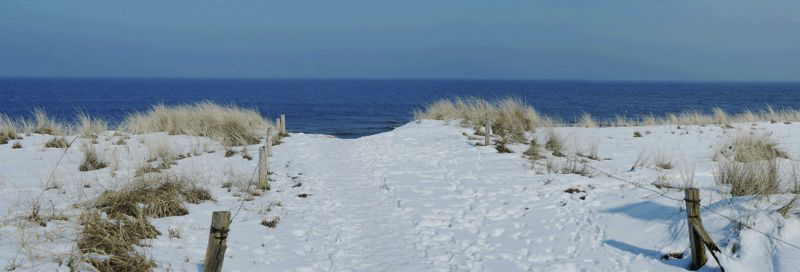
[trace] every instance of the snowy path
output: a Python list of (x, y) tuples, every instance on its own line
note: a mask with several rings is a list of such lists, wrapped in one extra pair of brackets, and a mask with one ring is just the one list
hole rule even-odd
[(304, 213), (309, 247), (315, 249), (308, 254), (316, 258), (312, 266), (323, 270), (342, 271), (350, 269), (357, 271), (420, 271), (425, 270), (424, 256), (418, 253), (413, 244), (411, 222), (407, 215), (398, 208), (396, 201), (371, 180), (368, 169), (361, 160), (356, 146), (346, 141), (329, 138), (318, 138), (318, 141), (306, 144), (303, 149), (297, 150), (295, 169), (302, 169), (304, 183), (311, 187), (308, 208)]
[[(457, 130), (443, 128), (427, 137), (414, 137), (416, 128), (399, 128), (395, 132), (353, 140), (336, 139), (322, 136), (297, 134), (289, 138), (279, 151), (273, 167), (280, 165), (279, 175), (302, 183), (303, 191), (310, 194), (302, 205), (287, 204), (288, 214), (299, 217), (297, 223), (283, 227), (292, 228), (303, 248), (294, 261), (284, 259), (285, 264), (306, 262), (316, 271), (507, 271), (596, 269), (621, 270), (631, 263), (630, 257), (620, 258), (604, 253), (605, 227), (598, 222), (596, 213), (588, 207), (593, 203), (586, 193), (570, 194), (563, 192), (568, 187), (584, 188), (589, 178), (575, 176), (562, 179), (562, 184), (551, 184), (547, 176), (533, 174), (527, 161), (516, 154), (499, 154), (491, 147), (472, 147)], [(613, 188), (613, 183), (603, 188), (592, 187), (595, 193)]]

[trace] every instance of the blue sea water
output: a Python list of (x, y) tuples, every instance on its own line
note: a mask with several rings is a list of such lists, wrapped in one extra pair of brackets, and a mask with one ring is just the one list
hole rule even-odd
[(568, 121), (575, 120), (585, 111), (600, 119), (608, 119), (618, 114), (632, 116), (643, 114), (663, 115), (667, 113), (694, 110), (707, 112), (713, 107), (720, 107), (734, 114), (748, 109), (759, 110), (771, 105), (775, 108), (800, 108), (800, 82), (772, 83), (752, 82), (664, 82), (564, 81), (484, 80), (323, 80), (197, 79), (87, 79), (41, 78), (0, 78), (0, 112), (13, 117), (30, 117), (33, 109), (39, 107), (62, 120), (71, 121), (78, 109), (116, 123), (129, 112), (146, 110), (155, 103), (176, 104), (207, 100), (258, 109), (264, 115), (273, 118), (282, 113), (287, 114), (287, 127), (291, 132), (322, 133), (344, 138), (352, 138), (387, 131), (411, 121), (411, 111), (439, 98), (474, 96), (488, 98), (514, 96), (522, 99), (544, 113)]

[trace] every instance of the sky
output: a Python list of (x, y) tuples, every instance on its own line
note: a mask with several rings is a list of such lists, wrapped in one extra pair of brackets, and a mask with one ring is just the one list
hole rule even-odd
[(508, 79), (788, 81), (800, 81), (800, 1), (770, 0), (673, 0), (633, 0), (627, 1), (589, 0), (527, 1), (418, 0), (320, 1), (294, 0), (280, 1), (164, 0), (154, 1), (82, 0), (66, 1), (0, 0), (0, 76), (65, 77), (193, 77), (236, 78), (407, 78)]

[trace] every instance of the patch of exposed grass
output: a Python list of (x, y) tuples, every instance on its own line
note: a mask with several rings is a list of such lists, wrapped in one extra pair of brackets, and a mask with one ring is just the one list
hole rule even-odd
[(725, 158), (716, 162), (714, 176), (716, 184), (726, 185), (730, 186), (730, 194), (733, 196), (739, 196), (754, 195), (761, 196), (778, 193), (780, 189), (780, 181), (778, 172), (778, 163), (776, 159), (747, 162), (741, 162)]
[(738, 135), (720, 152), (724, 155), (733, 155), (734, 160), (741, 162), (749, 162), (761, 160), (768, 160), (778, 158), (788, 159), (789, 157), (787, 153), (780, 148), (778, 143), (768, 135)]
[(673, 168), (673, 165), (669, 156), (666, 154), (659, 150), (658, 150), (654, 158), (654, 163), (656, 167), (661, 169), (668, 170)]
[(539, 142), (535, 139), (536, 138), (532, 139), (528, 147), (528, 148), (523, 154), (527, 156), (531, 160), (539, 160), (545, 158), (541, 153), (541, 145), (537, 143)]
[(781, 178), (779, 172), (780, 159), (787, 159), (788, 155), (779, 147), (778, 143), (767, 135), (741, 135), (736, 137), (717, 154), (715, 169), (715, 180), (717, 184), (730, 186), (730, 193), (734, 196), (756, 195), (760, 197), (781, 192)]
[(142, 254), (135, 251), (135, 246), (142, 246), (141, 240), (155, 238), (160, 234), (150, 222), (144, 217), (131, 217), (109, 218), (96, 211), (90, 211), (81, 215), (80, 220), (83, 229), (77, 243), (81, 253), (89, 256), (84, 260), (100, 271), (151, 271), (155, 266), (154, 262)]
[(546, 150), (552, 151), (552, 155), (560, 157), (564, 157), (563, 148), (564, 150), (563, 139), (555, 131), (551, 129), (552, 130), (548, 130), (547, 139), (545, 145)]
[(224, 156), (227, 157), (231, 157), (237, 153), (231, 148), (226, 148), (225, 151)]
[(502, 138), (495, 142), (495, 148), (498, 152), (499, 153), (513, 153), (513, 151), (506, 146), (506, 140)]
[(193, 186), (184, 178), (159, 175), (142, 178), (129, 187), (119, 191), (108, 191), (103, 193), (96, 202), (96, 207), (112, 216), (121, 214), (134, 217), (138, 216), (161, 217), (185, 215), (189, 212), (183, 203), (187, 202), (196, 204), (213, 199), (208, 189)]
[(91, 171), (104, 168), (108, 165), (104, 160), (98, 153), (94, 146), (87, 146), (89, 145), (83, 147), (83, 158), (82, 162), (79, 167), (79, 170), (84, 172), (87, 171)]
[(47, 148), (67, 148), (69, 145), (67, 141), (62, 137), (55, 137), (50, 140), (51, 141), (46, 142), (44, 146)]
[(589, 169), (582, 164), (579, 163), (573, 160), (567, 160), (567, 162), (563, 164), (560, 170), (561, 174), (575, 174), (583, 176), (590, 176), (590, 174)]
[(261, 225), (262, 225), (269, 228), (275, 228), (280, 221), (280, 217), (276, 217), (271, 220), (267, 220), (266, 218), (262, 218)]

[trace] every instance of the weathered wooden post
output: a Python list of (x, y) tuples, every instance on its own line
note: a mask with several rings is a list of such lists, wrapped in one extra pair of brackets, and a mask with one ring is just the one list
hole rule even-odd
[(692, 270), (696, 270), (704, 266), (707, 261), (707, 258), (702, 236), (696, 231), (695, 223), (696, 224), (702, 221), (700, 221), (701, 212), (699, 204), (700, 200), (699, 195), (699, 190), (695, 188), (685, 188), (685, 202), (687, 213), (687, 224), (689, 233), (690, 245), (692, 257), (690, 268)]
[(230, 220), (230, 211), (213, 211), (208, 244), (204, 264), (204, 272), (220, 272), (223, 264), (225, 251), (227, 247), (226, 245), (226, 241), (229, 230)]
[(267, 129), (267, 131), (266, 140), (264, 146), (266, 146), (267, 152), (267, 156), (271, 156), (272, 148), (272, 127), (271, 127)]
[(267, 174), (267, 161), (268, 159), (265, 145), (259, 148), (259, 157), (258, 180), (258, 188), (264, 190), (269, 190), (269, 186)]
[(490, 122), (487, 118), (485, 121), (484, 136), (484, 145), (486, 146), (490, 145), (490, 137), (491, 133)]
[(282, 134), (286, 134), (286, 125), (285, 114), (281, 114), (280, 116), (281, 124), (280, 131)]

